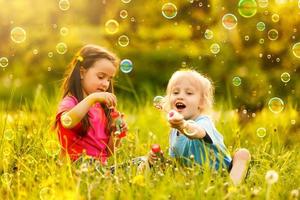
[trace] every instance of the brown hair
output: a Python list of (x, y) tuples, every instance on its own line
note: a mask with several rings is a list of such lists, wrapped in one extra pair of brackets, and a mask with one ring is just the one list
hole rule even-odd
[[(80, 73), (80, 67), (87, 69), (93, 66), (95, 62), (101, 59), (106, 59), (112, 62), (114, 66), (118, 69), (119, 61), (116, 55), (115, 55), (104, 48), (96, 45), (86, 45), (79, 50), (68, 66), (69, 70), (66, 72), (64, 80), (62, 87), (63, 97), (70, 95), (74, 96), (79, 102), (83, 100), (84, 96), (82, 89)], [(90, 127), (90, 123), (88, 119), (88, 114), (82, 119), (83, 131), (78, 135), (82, 136), (86, 135), (88, 127)], [(105, 104), (101, 104), (101, 105), (105, 112), (106, 118), (107, 116), (108, 122), (107, 131), (111, 132), (111, 119), (110, 112), (108, 108)], [(113, 85), (113, 81), (111, 79), (107, 92), (114, 93)]]

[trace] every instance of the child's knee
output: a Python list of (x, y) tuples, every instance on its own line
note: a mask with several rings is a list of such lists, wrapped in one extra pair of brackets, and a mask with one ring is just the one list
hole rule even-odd
[(249, 160), (251, 160), (251, 156), (249, 151), (247, 149), (243, 148), (242, 148), (238, 150), (237, 150), (235, 154), (234, 155), (234, 159), (243, 160), (251, 161)]

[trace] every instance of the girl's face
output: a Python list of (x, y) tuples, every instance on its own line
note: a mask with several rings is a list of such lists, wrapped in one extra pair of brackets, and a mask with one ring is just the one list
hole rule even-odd
[(186, 77), (182, 77), (180, 77), (185, 79), (183, 79), (174, 81), (174, 83), (170, 91), (169, 97), (171, 109), (173, 109), (180, 113), (184, 116), (184, 119), (189, 120), (189, 119), (193, 120), (197, 118), (200, 114), (201, 93), (200, 88), (195, 85), (195, 83), (193, 83), (191, 79), (187, 79)]
[(97, 92), (106, 92), (109, 87), (111, 80), (115, 75), (116, 71), (116, 67), (114, 66), (112, 62), (107, 59), (98, 59), (90, 68), (86, 69), (85, 70), (82, 66), (80, 72), (82, 89), (83, 89), (84, 96), (86, 96), (92, 93)]

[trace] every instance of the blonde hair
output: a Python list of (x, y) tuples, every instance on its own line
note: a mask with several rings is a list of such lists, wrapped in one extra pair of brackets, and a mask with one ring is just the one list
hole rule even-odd
[(199, 87), (199, 92), (201, 92), (201, 100), (202, 104), (200, 106), (200, 111), (203, 112), (208, 111), (212, 109), (214, 100), (213, 96), (214, 92), (214, 88), (211, 80), (208, 78), (204, 76), (195, 70), (189, 69), (182, 69), (173, 73), (168, 83), (166, 92), (167, 94), (167, 100), (168, 100), (171, 93), (172, 88), (175, 83), (179, 81), (183, 81), (187, 80), (192, 81), (194, 85)]

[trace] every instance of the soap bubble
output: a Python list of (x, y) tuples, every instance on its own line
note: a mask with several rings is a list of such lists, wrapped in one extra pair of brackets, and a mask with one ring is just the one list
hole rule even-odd
[(268, 5), (268, 0), (258, 0), (258, 3), (259, 7), (264, 8), (266, 8)]
[(240, 0), (238, 4), (238, 11), (240, 15), (246, 18), (249, 18), (255, 15), (257, 11), (257, 4), (255, 0)]
[(277, 40), (278, 36), (278, 31), (276, 29), (272, 29), (268, 31), (268, 38), (273, 41), (273, 40)]
[(47, 141), (44, 148), (45, 148), (46, 153), (50, 156), (55, 156), (59, 154), (60, 152), (60, 148), (61, 150), (60, 144), (58, 142), (54, 140), (49, 140), (51, 141)]
[(269, 106), (270, 111), (276, 114), (280, 113), (284, 108), (284, 102), (282, 101), (283, 100), (277, 97), (274, 97), (270, 99), (268, 103), (268, 108)]
[(262, 31), (266, 30), (265, 29), (265, 23), (263, 22), (258, 22), (256, 26), (257, 28), (257, 30)]
[(177, 7), (172, 3), (165, 3), (162, 7), (162, 14), (165, 18), (170, 19), (174, 19), (172, 18), (176, 17), (177, 13)]
[(237, 87), (241, 85), (241, 81), (242, 82), (240, 77), (235, 77), (232, 79), (232, 83), (234, 86), (238, 86)]
[(120, 12), (120, 16), (123, 20), (124, 19), (128, 16), (128, 14), (127, 10), (121, 10)]
[(69, 29), (65, 27), (62, 27), (60, 30), (60, 34), (63, 36), (67, 36), (69, 32)]
[(0, 60), (0, 65), (3, 69), (4, 68), (8, 66), (8, 59), (5, 57), (1, 57)]
[(10, 35), (11, 33), (11, 38), (13, 42), (17, 43), (21, 43), (25, 41), (26, 39), (26, 32), (23, 28), (19, 27), (16, 27), (12, 29)]
[(211, 29), (206, 29), (205, 33), (204, 34), (205, 38), (208, 39), (212, 39), (213, 37), (213, 31), (209, 30)]
[(13, 130), (9, 129), (6, 129), (4, 132), (4, 138), (7, 140), (12, 140), (14, 136), (14, 134)]
[(48, 187), (43, 187), (40, 191), (39, 195), (41, 200), (54, 200), (55, 198), (54, 190)]
[(210, 47), (210, 51), (214, 54), (218, 54), (220, 52), (220, 48), (219, 44), (215, 43), (213, 43)]
[(70, 7), (70, 2), (67, 0), (60, 0), (59, 3), (59, 8), (63, 11), (65, 11), (69, 9)]
[(121, 0), (123, 3), (127, 3), (126, 4), (131, 2), (131, 0)]
[(67, 51), (67, 45), (65, 43), (61, 42), (56, 45), (56, 50), (58, 54), (65, 54)]
[(222, 19), (222, 23), (224, 27), (225, 28), (229, 30), (230, 30), (236, 27), (237, 23), (237, 19), (235, 15), (228, 13), (229, 14), (225, 14)]
[(278, 22), (280, 18), (278, 14), (273, 14), (272, 17), (271, 17), (273, 22)]
[(165, 99), (163, 96), (155, 96), (153, 100), (153, 104), (155, 108), (162, 110), (163, 109), (163, 105), (165, 102), (164, 103)]
[(127, 59), (125, 59), (121, 61), (120, 64), (120, 68), (123, 73), (127, 73), (131, 72), (133, 68), (133, 64), (132, 64), (131, 60)]
[(129, 44), (129, 40), (128, 36), (124, 35), (121, 35), (118, 40), (118, 44), (123, 47), (125, 47)]
[(285, 72), (281, 74), (281, 81), (285, 83), (286, 83), (290, 81), (290, 74), (287, 72)]
[(292, 48), (293, 54), (295, 57), (300, 58), (300, 42), (296, 43), (295, 43)]
[[(184, 134), (188, 135), (189, 136), (194, 136), (197, 131), (197, 130), (192, 126), (196, 124), (196, 122), (192, 120), (187, 120), (184, 128), (183, 129)], [(190, 125), (187, 125), (188, 124)]]
[(3, 173), (1, 177), (1, 180), (4, 185), (10, 185), (12, 180), (12, 174), (7, 173)]
[(108, 20), (105, 24), (105, 28), (106, 32), (110, 34), (114, 34), (118, 32), (119, 28), (119, 24), (116, 20), (110, 19), (112, 20)]
[(61, 122), (64, 127), (69, 127), (72, 123), (72, 118), (67, 114), (63, 114), (61, 117)]
[(53, 57), (53, 52), (48, 52), (48, 57), (51, 58)]
[(261, 127), (257, 129), (256, 132), (257, 136), (261, 138), (265, 137), (266, 135), (266, 129), (263, 127)]

